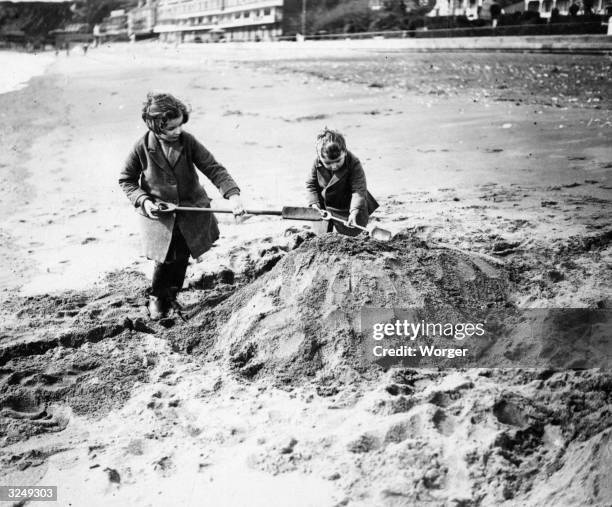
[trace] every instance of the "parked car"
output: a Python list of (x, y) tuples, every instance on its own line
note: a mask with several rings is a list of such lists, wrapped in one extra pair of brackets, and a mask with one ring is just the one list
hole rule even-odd
[(225, 42), (225, 30), (221, 28), (212, 28), (209, 33), (211, 42)]

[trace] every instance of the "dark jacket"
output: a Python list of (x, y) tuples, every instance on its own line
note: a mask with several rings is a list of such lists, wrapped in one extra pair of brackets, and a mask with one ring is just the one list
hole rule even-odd
[(344, 165), (334, 172), (324, 167), (318, 158), (314, 162), (310, 176), (306, 182), (308, 205), (317, 204), (323, 208), (330, 208), (341, 213), (347, 214), (354, 210), (365, 210), (369, 216), (378, 207), (378, 203), (367, 190), (365, 175), (359, 159), (347, 150)]
[(195, 166), (217, 187), (225, 198), (239, 193), (239, 188), (224, 167), (217, 162), (209, 151), (190, 134), (184, 131), (180, 138), (181, 153), (173, 165), (167, 160), (157, 137), (148, 131), (136, 144), (128, 157), (118, 183), (142, 216), (141, 221), (144, 244), (144, 253), (148, 258), (163, 262), (167, 254), (175, 222), (184, 236), (192, 256), (197, 257), (207, 251), (219, 236), (217, 221), (212, 213), (194, 212), (178, 212), (161, 216), (159, 220), (149, 219), (139, 206), (146, 196), (155, 201), (163, 201), (183, 206), (210, 207), (210, 199), (199, 182)]

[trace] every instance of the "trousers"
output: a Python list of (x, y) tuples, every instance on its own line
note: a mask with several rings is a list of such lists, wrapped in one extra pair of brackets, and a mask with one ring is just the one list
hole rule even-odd
[(164, 262), (155, 262), (150, 293), (152, 295), (163, 299), (172, 300), (176, 299), (177, 293), (182, 289), (188, 264), (189, 263), (190, 251), (185, 239), (176, 224), (173, 229), (170, 245)]

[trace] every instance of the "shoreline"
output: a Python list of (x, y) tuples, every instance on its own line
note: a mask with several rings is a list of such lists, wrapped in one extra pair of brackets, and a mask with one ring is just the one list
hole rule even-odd
[(55, 58), (51, 52), (32, 54), (6, 50), (0, 50), (0, 67), (6, 69), (0, 79), (0, 94), (8, 93), (22, 89), (26, 87), (31, 78), (43, 75), (53, 62)]

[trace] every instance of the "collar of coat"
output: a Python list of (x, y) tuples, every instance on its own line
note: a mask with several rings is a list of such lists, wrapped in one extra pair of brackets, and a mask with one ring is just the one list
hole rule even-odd
[[(170, 164), (165, 155), (160, 142), (157, 137), (150, 131), (148, 131), (145, 136), (145, 144), (152, 157), (159, 166), (165, 169), (172, 169), (172, 165)], [(181, 149), (179, 153), (183, 150), (186, 142), (188, 142), (188, 137), (184, 131), (181, 135)]]
[(327, 181), (326, 187), (333, 185), (347, 176), (350, 167), (352, 167), (353, 157), (348, 149), (343, 166), (339, 169), (335, 171), (332, 171), (326, 168), (322, 163), (319, 158), (317, 158), (316, 165), (317, 170), (322, 177)]
[[(147, 131), (145, 138), (145, 143), (147, 148), (149, 152), (161, 151), (163, 152), (160, 140), (150, 131)], [(186, 133), (182, 132), (180, 137), (181, 145), (181, 150), (187, 140), (188, 141)]]

